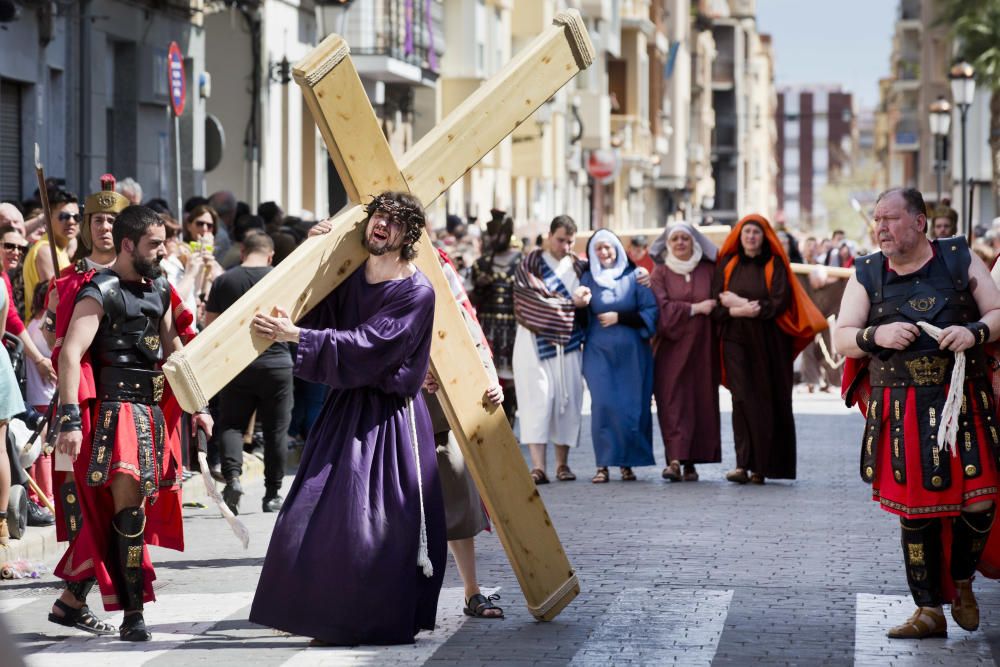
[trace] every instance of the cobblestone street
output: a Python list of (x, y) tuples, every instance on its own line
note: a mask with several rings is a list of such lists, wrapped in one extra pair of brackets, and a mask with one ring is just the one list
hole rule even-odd
[(699, 467), (701, 482), (669, 484), (660, 479), (660, 467), (637, 469), (638, 482), (622, 483), (615, 468), (609, 485), (592, 485), (593, 459), (588, 425), (582, 445), (569, 460), (580, 480), (542, 486), (542, 496), (583, 586), (580, 596), (552, 623), (537, 623), (531, 618), (496, 537), (488, 534), (477, 541), (482, 586), (500, 591), (507, 618), (499, 622), (468, 619), (461, 614), (461, 584), (450, 562), (435, 632), (419, 634), (416, 646), (386, 648), (306, 649), (307, 640), (277, 633), (246, 621), (274, 516), (259, 511), (262, 488), (254, 485), (244, 500), (242, 517), (253, 534), (249, 552), (242, 552), (214, 510), (187, 510), (187, 551), (182, 554), (154, 549), (159, 601), (146, 609), (155, 641), (140, 647), (61, 630), (44, 619), (57, 587), (51, 575), (34, 582), (7, 582), (0, 586), (0, 609), (31, 665), (210, 665), (445, 664), (551, 665), (664, 664), (704, 665), (791, 664), (951, 665), (990, 664), (1000, 652), (1000, 586), (991, 581), (976, 581), (983, 612), (983, 630), (968, 635), (951, 624), (949, 639), (908, 643), (885, 640), (885, 629), (911, 613), (899, 551), (897, 521), (872, 503), (856, 469), (862, 417), (846, 410), (835, 396), (796, 393), (799, 477), (795, 482), (770, 481), (764, 486), (737, 486), (723, 481), (723, 473), (734, 463), (729, 411), (723, 412), (723, 464)]

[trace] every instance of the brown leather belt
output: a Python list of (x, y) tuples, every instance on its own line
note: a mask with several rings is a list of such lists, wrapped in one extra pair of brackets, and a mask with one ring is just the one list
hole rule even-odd
[(112, 367), (101, 368), (98, 386), (98, 395), (100, 400), (138, 403), (150, 405), (159, 403), (162, 398), (165, 384), (165, 377), (162, 372), (149, 370)]
[[(949, 384), (954, 364), (954, 353), (940, 350), (920, 350), (895, 352), (888, 360), (873, 358), (869, 368), (870, 384), (875, 387), (935, 386)], [(983, 350), (979, 345), (966, 351), (966, 363), (965, 376), (967, 380), (984, 377), (987, 371), (987, 362)]]

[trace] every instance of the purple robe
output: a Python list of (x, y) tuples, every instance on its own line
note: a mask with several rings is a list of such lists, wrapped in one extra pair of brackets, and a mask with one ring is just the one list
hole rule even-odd
[[(305, 446), (299, 469), (275, 525), (250, 615), (253, 622), (339, 645), (412, 643), (419, 629), (433, 629), (446, 560), (445, 522), (431, 422), (420, 389), (428, 368), (434, 307), (434, 290), (422, 272), (406, 279), (368, 284), (363, 265), (304, 319), (294, 372), (307, 381), (325, 383), (332, 388)], [(407, 398), (413, 398), (429, 552), (435, 573), (427, 578), (417, 566), (420, 525), (420, 497), (407, 411)]]

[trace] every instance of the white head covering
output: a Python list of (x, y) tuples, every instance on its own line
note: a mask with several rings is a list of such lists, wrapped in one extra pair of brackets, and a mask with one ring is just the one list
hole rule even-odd
[[(614, 233), (606, 229), (599, 229), (592, 236), (588, 244), (587, 250), (591, 273), (596, 283), (604, 288), (613, 288), (616, 282), (623, 274), (629, 263), (625, 250), (621, 242)], [(595, 250), (597, 242), (605, 242), (610, 244), (615, 248), (616, 254), (615, 264), (609, 268), (603, 267), (598, 258)]]
[[(686, 281), (690, 282), (690, 273), (696, 268), (703, 257), (715, 262), (717, 254), (717, 248), (710, 240), (687, 222), (680, 221), (669, 224), (664, 232), (654, 245), (657, 245), (658, 254), (662, 254), (662, 261), (672, 272), (685, 277)], [(685, 233), (692, 239), (693, 249), (692, 256), (686, 260), (681, 260), (674, 255), (668, 243), (669, 239), (677, 233)]]
[(696, 246), (701, 246), (703, 257), (715, 262), (717, 258), (718, 247), (695, 227), (686, 221), (677, 221), (668, 224), (664, 231), (651, 246), (649, 252), (657, 263), (665, 263), (669, 248), (667, 242), (671, 234), (677, 230), (686, 231), (692, 238)]

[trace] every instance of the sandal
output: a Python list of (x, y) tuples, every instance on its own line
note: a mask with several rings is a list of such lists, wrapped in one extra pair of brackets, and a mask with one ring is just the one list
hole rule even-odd
[(596, 484), (601, 483), (605, 483), (609, 482), (609, 472), (607, 467), (600, 467), (594, 476), (591, 481)]
[(74, 628), (97, 635), (113, 635), (118, 633), (118, 628), (96, 617), (86, 604), (77, 610), (57, 598), (54, 605), (63, 612), (63, 617), (50, 612), (48, 616), (48, 621), (67, 627)]
[(683, 481), (688, 482), (695, 482), (699, 480), (699, 475), (696, 470), (693, 464), (685, 464), (683, 476)]
[(631, 467), (620, 467), (621, 475), (621, 481), (636, 481), (637, 478), (633, 471)]
[[(466, 615), (479, 618), (504, 619), (504, 613), (502, 608), (493, 604), (493, 601), (500, 599), (500, 595), (495, 593), (488, 596), (477, 593), (466, 601), (466, 605), (463, 610)], [(485, 612), (491, 610), (498, 610), (500, 614), (487, 614)]]
[(753, 473), (750, 477), (750, 483), (754, 484), (761, 485), (765, 484), (765, 476), (760, 473)]
[(575, 475), (571, 470), (568, 465), (563, 465), (558, 467), (556, 473), (556, 477), (558, 481), (573, 481), (577, 479)]
[(666, 467), (662, 470), (661, 477), (664, 479), (673, 482), (678, 482), (682, 480), (680, 464), (678, 461), (674, 460)]
[(536, 469), (531, 470), (530, 474), (535, 484), (538, 485), (548, 484), (549, 480), (545, 472), (541, 469), (536, 468)]

